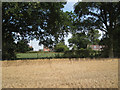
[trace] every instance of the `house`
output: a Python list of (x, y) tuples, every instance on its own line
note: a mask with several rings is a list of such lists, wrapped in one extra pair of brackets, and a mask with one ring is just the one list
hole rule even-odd
[(50, 52), (52, 50), (50, 49), (49, 48), (44, 46), (43, 51), (46, 51)]
[(100, 51), (102, 50), (104, 46), (102, 45), (87, 45), (87, 48), (89, 48), (89, 47), (93, 49), (91, 50)]

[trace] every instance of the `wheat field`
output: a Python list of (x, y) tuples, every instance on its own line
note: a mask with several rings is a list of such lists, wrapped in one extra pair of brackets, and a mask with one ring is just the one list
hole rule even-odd
[(50, 59), (39, 60), (25, 60), (7, 61), (2, 61), (2, 88), (118, 88), (118, 59), (76, 59), (78, 60), (70, 59), (72, 60), (66, 59), (54, 59), (48, 60)]

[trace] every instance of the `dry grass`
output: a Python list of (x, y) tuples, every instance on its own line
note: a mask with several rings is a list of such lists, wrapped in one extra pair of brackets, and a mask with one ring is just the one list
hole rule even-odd
[(80, 60), (74, 61), (76, 60), (71, 60), (71, 61), (67, 59), (66, 60), (62, 59), (60, 60), (55, 59), (51, 60), (33, 60), (15, 61), (3, 61), (2, 64), (2, 87), (5, 88), (118, 88), (118, 61), (117, 59), (111, 60), (110, 59), (104, 60)]

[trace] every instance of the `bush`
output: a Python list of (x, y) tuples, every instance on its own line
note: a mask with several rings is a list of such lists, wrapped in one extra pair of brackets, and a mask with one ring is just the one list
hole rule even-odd
[(64, 52), (63, 57), (68, 58), (75, 58), (76, 57), (75, 52), (74, 50), (71, 50)]
[(68, 45), (66, 45), (62, 42), (61, 42), (57, 44), (54, 49), (55, 49), (55, 52), (65, 52), (66, 51), (70, 49), (66, 46)]
[(63, 56), (63, 57), (70, 58), (89, 58), (87, 57), (92, 58), (96, 58), (100, 56), (101, 54), (101, 52), (99, 51), (95, 51), (91, 49), (82, 49), (78, 50), (70, 50), (65, 52)]

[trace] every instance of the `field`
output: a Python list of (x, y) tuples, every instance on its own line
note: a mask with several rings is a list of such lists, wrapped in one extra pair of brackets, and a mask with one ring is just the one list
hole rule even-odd
[(80, 59), (76, 60), (72, 59), (73, 60), (65, 59), (54, 59), (48, 60), (50, 59), (39, 60), (39, 59), (37, 60), (25, 60), (7, 61), (2, 61), (2, 87), (5, 88), (118, 88), (118, 60), (116, 59), (91, 59)]
[(17, 53), (16, 55), (18, 59), (23, 58), (47, 58), (52, 57), (53, 58), (58, 56), (59, 54), (59, 56), (63, 54), (64, 53), (60, 53), (50, 52), (33, 52), (35, 53), (29, 52), (31, 53)]

